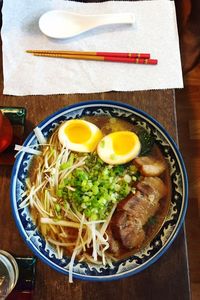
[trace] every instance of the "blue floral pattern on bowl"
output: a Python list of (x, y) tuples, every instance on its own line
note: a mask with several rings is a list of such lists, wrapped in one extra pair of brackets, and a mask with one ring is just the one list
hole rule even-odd
[[(123, 278), (138, 273), (153, 263), (164, 254), (175, 238), (184, 220), (187, 207), (188, 189), (187, 176), (183, 160), (179, 151), (175, 143), (163, 127), (159, 123), (146, 113), (123, 103), (108, 101), (97, 101), (84, 102), (64, 108), (48, 117), (38, 125), (45, 137), (48, 137), (63, 121), (76, 118), (80, 118), (83, 116), (105, 115), (124, 119), (142, 127), (154, 136), (156, 142), (160, 147), (169, 165), (171, 178), (172, 194), (170, 207), (164, 223), (154, 239), (139, 251), (130, 257), (113, 263), (113, 267), (107, 266), (99, 266), (88, 263), (75, 261), (73, 272), (73, 276), (80, 279), (86, 280), (105, 281)], [(19, 205), (23, 200), (22, 195), (25, 189), (25, 180), (28, 174), (28, 169), (32, 160), (33, 155), (21, 152), (17, 157), (16, 161), (13, 168), (11, 183), (11, 201), (13, 214), (18, 228), (23, 238), (32, 251), (41, 259), (50, 266), (62, 273), (68, 274), (68, 266), (71, 258), (66, 257), (62, 259), (59, 258), (55, 249), (42, 237), (33, 221), (28, 207), (20, 209)], [(30, 146), (37, 150), (39, 146), (35, 133), (31, 133), (24, 143), (25, 146)]]

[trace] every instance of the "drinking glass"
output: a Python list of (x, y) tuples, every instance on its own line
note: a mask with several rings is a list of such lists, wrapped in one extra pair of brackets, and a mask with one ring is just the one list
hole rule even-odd
[(6, 298), (14, 288), (17, 282), (19, 274), (19, 271), (18, 266), (13, 256), (8, 253), (8, 252), (1, 250), (0, 251), (0, 300), (2, 300)]

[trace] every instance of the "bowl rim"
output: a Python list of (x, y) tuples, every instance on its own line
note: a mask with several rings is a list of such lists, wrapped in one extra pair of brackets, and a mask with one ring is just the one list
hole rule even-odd
[[(188, 203), (188, 178), (186, 169), (183, 158), (177, 145), (174, 140), (163, 126), (153, 117), (147, 113), (142, 110), (135, 107), (129, 104), (118, 101), (108, 100), (92, 100), (88, 101), (81, 101), (77, 103), (66, 106), (60, 109), (49, 115), (36, 126), (40, 128), (47, 125), (51, 120), (66, 111), (67, 112), (72, 109), (79, 108), (83, 108), (88, 105), (92, 106), (99, 105), (110, 107), (110, 105), (114, 106), (128, 109), (134, 113), (140, 115), (149, 121), (156, 125), (171, 144), (178, 159), (183, 176), (184, 196), (182, 199), (184, 201), (181, 215), (179, 217), (178, 224), (176, 230), (170, 236), (170, 238), (158, 253), (154, 254), (154, 257), (147, 261), (145, 265), (141, 265), (138, 269), (129, 270), (127, 273), (123, 273), (112, 275), (102, 275), (98, 276), (92, 275), (86, 275), (78, 273), (73, 272), (73, 277), (79, 279), (86, 281), (110, 281), (117, 280), (131, 276), (136, 274), (144, 270), (153, 264), (167, 251), (174, 241), (178, 234), (183, 224), (185, 217), (187, 209)], [(23, 153), (22, 151), (16, 158), (12, 171), (10, 189), (10, 197), (12, 212), (14, 219), (21, 236), (30, 250), (39, 258), (46, 264), (55, 270), (66, 275), (70, 274), (67, 269), (63, 270), (60, 266), (56, 265), (53, 261), (49, 260), (46, 256), (41, 254), (36, 247), (35, 248), (26, 237), (24, 233), (26, 231), (22, 225), (16, 205), (15, 200), (13, 196), (15, 184), (14, 183), (14, 179), (16, 176), (16, 169), (18, 165), (20, 157)], [(27, 145), (30, 141), (35, 135), (33, 131), (31, 132), (24, 141), (23, 145)]]

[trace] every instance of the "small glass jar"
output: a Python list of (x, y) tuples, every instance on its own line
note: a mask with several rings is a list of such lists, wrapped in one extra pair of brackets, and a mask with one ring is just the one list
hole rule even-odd
[(17, 282), (19, 275), (19, 271), (17, 263), (13, 256), (7, 252), (2, 250), (0, 250), (0, 300), (2, 300), (6, 298), (14, 288)]

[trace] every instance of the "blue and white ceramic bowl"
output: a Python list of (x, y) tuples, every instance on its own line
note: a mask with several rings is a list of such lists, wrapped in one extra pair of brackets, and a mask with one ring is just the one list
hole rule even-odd
[[(186, 213), (188, 193), (187, 175), (182, 157), (175, 143), (163, 127), (149, 115), (131, 106), (121, 103), (109, 101), (91, 101), (89, 102), (84, 102), (64, 108), (48, 117), (38, 125), (46, 138), (63, 121), (73, 118), (80, 118), (83, 116), (106, 115), (120, 118), (121, 117), (128, 121), (141, 126), (154, 136), (155, 140), (160, 146), (165, 157), (169, 164), (170, 168), (172, 191), (171, 203), (169, 211), (164, 223), (155, 238), (140, 251), (128, 258), (115, 262), (113, 268), (94, 265), (87, 263), (75, 261), (73, 277), (85, 280), (104, 281), (114, 280), (126, 277), (137, 273), (148, 267), (163, 255), (172, 243), (181, 227)], [(21, 152), (17, 157), (13, 169), (11, 183), (11, 199), (13, 214), (18, 228), (23, 238), (31, 250), (44, 262), (61, 273), (68, 274), (68, 266), (70, 259), (66, 257), (59, 260), (55, 249), (45, 241), (38, 231), (33, 221), (28, 207), (21, 209), (19, 206), (22, 200), (22, 195), (25, 189), (25, 181), (32, 158), (31, 154)], [(31, 133), (24, 143), (25, 146), (30, 146), (37, 150), (38, 142), (34, 133)]]

